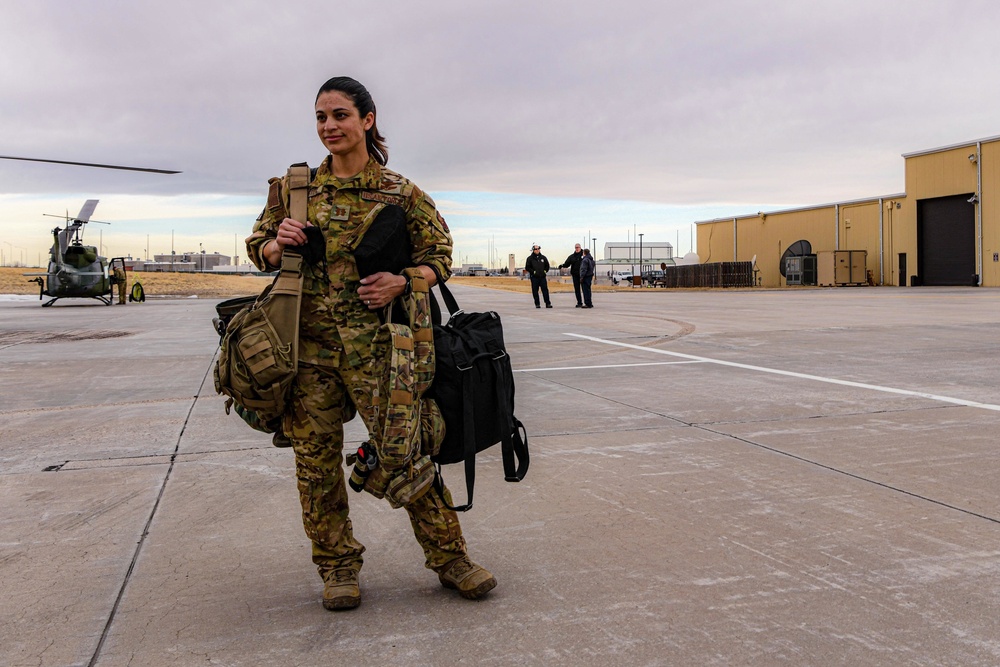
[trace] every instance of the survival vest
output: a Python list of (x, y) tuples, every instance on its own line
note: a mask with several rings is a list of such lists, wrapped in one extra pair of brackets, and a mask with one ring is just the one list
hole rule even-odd
[(395, 509), (419, 499), (430, 488), (434, 479), (434, 469), (431, 458), (444, 437), (443, 421), (435, 403), (423, 396), (432, 383), (435, 367), (433, 329), (430, 307), (429, 286), (419, 269), (409, 268), (402, 271), (408, 281), (407, 293), (400, 299), (407, 314), (408, 324), (388, 322), (380, 326), (374, 337), (372, 345), (376, 383), (373, 399), (376, 428), (371, 435), (379, 467), (366, 473), (365, 489), (377, 497), (385, 497)]

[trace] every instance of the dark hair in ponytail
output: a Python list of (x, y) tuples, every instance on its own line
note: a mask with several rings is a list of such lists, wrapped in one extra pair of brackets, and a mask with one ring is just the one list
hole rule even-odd
[(369, 112), (376, 116), (376, 120), (366, 132), (366, 145), (368, 153), (381, 165), (386, 165), (388, 160), (388, 151), (384, 136), (381, 135), (377, 127), (377, 118), (376, 107), (368, 90), (359, 82), (349, 77), (342, 76), (332, 78), (325, 82), (319, 89), (316, 99), (325, 92), (337, 91), (344, 94), (354, 103), (362, 120)]

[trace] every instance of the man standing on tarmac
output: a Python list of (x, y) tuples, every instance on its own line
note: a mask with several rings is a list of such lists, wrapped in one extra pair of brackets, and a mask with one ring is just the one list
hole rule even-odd
[(540, 308), (539, 290), (540, 288), (547, 308), (552, 308), (548, 291), (546, 275), (550, 267), (548, 260), (545, 256), (540, 253), (540, 246), (536, 244), (532, 248), (532, 253), (527, 258), (524, 271), (530, 276), (533, 297), (536, 308)]
[(593, 308), (592, 297), (592, 282), (595, 277), (596, 262), (590, 253), (590, 249), (584, 249), (580, 267), (580, 277), (584, 300), (583, 308)]
[(570, 268), (576, 299), (576, 307), (579, 308), (583, 307), (584, 303), (581, 297), (581, 286), (580, 267), (583, 256), (583, 252), (580, 244), (576, 244), (574, 253), (570, 254), (565, 261), (559, 268)]

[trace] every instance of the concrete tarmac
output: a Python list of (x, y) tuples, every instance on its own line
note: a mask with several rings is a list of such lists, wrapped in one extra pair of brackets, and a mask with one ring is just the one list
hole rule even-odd
[[(553, 294), (554, 309), (535, 310), (529, 295), (457, 286), (453, 290), (465, 309), (499, 311), (515, 369), (517, 415), (528, 429), (532, 466), (521, 484), (504, 483), (498, 447), (480, 455), (474, 508), (461, 518), (472, 556), (496, 574), (499, 584), (486, 600), (474, 603), (443, 589), (424, 563), (405, 514), (365, 494), (351, 496), (355, 535), (368, 547), (361, 576), (363, 604), (353, 612), (327, 613), (301, 524), (292, 454), (225, 413), (211, 379), (218, 338), (210, 326), (215, 300), (179, 299), (106, 307), (93, 302), (67, 301), (42, 309), (34, 299), (0, 302), (0, 665), (14, 667), (180, 665), (908, 665), (1000, 665), (1000, 376), (1000, 290), (965, 288), (872, 288), (596, 293), (594, 310), (575, 308), (572, 294)], [(448, 466), (444, 476), (458, 499), (465, 498), (461, 466)], [(356, 421), (347, 425), (347, 441), (356, 445), (366, 434)]]

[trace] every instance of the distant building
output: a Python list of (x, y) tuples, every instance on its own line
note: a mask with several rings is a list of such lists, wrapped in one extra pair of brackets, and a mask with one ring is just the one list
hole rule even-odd
[(134, 270), (138, 272), (196, 272), (198, 266), (193, 262), (178, 261), (173, 262), (169, 261), (163, 262), (159, 261), (136, 263)]
[(630, 271), (637, 275), (646, 271), (660, 269), (662, 265), (671, 266), (675, 264), (674, 248), (670, 242), (650, 241), (643, 240), (642, 242), (608, 242), (604, 244), (603, 258), (597, 259), (596, 270), (598, 277), (605, 276), (610, 272), (621, 271)]
[(459, 268), (452, 271), (457, 275), (484, 275), (488, 272), (481, 263), (465, 263)]
[(158, 272), (178, 271), (183, 272), (196, 272), (216, 270), (216, 267), (232, 265), (232, 257), (216, 253), (208, 253), (204, 252), (191, 252), (179, 254), (156, 254), (152, 262), (135, 261), (133, 271)]
[(249, 263), (244, 263), (237, 265), (222, 265), (212, 267), (211, 273), (220, 274), (256, 275), (258, 276), (265, 275), (270, 275), (270, 272), (262, 272), (255, 266)]

